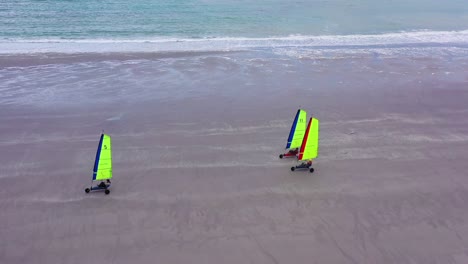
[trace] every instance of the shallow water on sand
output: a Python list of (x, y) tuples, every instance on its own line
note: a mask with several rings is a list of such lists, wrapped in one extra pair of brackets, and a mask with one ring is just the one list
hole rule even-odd
[[(437, 47), (434, 56), (403, 53), (408, 48), (392, 53), (344, 53), (329, 51), (317, 56), (314, 50), (302, 49), (294, 53), (268, 50), (229, 52), (146, 54), (82, 54), (12, 55), (4, 57), (0, 71), (0, 160), (0, 185), (9, 187), (0, 189), (1, 226), (0, 263), (96, 263), (111, 262), (211, 263), (274, 262), (310, 263), (312, 259), (325, 263), (466, 263), (465, 239), (468, 235), (468, 216), (464, 208), (468, 197), (466, 178), (468, 91), (468, 59), (456, 48)], [(279, 160), (293, 116), (299, 105), (321, 120), (320, 157), (314, 161), (315, 173), (292, 173), (289, 169), (296, 160)], [(85, 194), (83, 189), (89, 186), (97, 141), (102, 130), (113, 136), (114, 178), (110, 196), (101, 193)], [(98, 248), (100, 254), (88, 254)]]

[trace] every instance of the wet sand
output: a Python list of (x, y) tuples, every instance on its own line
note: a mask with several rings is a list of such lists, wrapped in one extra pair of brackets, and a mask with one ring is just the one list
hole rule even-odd
[[(1, 67), (0, 158), (0, 263), (353, 263), (468, 263), (468, 91), (468, 58), (451, 61), (438, 58), (403, 59), (399, 58), (289, 59), (265, 59), (262, 54), (252, 60), (244, 53), (188, 56), (168, 61), (164, 58), (150, 56), (144, 60), (119, 56), (88, 64), (86, 58), (71, 62), (23, 59), (19, 65), (8, 64)], [(314, 163), (315, 173), (292, 172), (288, 169), (297, 161), (279, 159), (294, 115), (299, 105), (321, 120), (320, 155)], [(113, 137), (114, 177), (110, 195), (98, 192), (85, 195), (84, 189), (90, 184), (95, 153), (102, 128)], [(111, 94), (105, 101), (100, 94)], [(150, 84), (158, 89), (145, 89)]]

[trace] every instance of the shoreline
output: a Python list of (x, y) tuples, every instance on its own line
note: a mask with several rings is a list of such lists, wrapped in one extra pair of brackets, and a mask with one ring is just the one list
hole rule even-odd
[(336, 49), (353, 49), (360, 48), (369, 50), (383, 48), (451, 47), (468, 48), (468, 29), (459, 31), (424, 31), (389, 33), (365, 35), (294, 35), (279, 37), (249, 38), (245, 37), (231, 37), (180, 39), (175, 38), (135, 39), (41, 39), (7, 40), (0, 40), (0, 54), (56, 53), (110, 53), (114, 52), (121, 53), (188, 52), (209, 52), (240, 51), (260, 49), (289, 48), (303, 48), (331, 50)]

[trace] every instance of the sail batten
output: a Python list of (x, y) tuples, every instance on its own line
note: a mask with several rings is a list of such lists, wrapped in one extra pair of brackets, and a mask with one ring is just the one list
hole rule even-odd
[(96, 157), (93, 172), (93, 180), (104, 180), (112, 178), (112, 154), (111, 137), (106, 134), (102, 134), (100, 140), (96, 154)]

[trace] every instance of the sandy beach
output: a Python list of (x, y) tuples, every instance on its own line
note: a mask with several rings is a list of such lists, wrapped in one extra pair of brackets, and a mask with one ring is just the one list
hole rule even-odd
[[(351, 55), (327, 57), (275, 55), (259, 50), (243, 52), (182, 53), (161, 55), (149, 54), (68, 55), (64, 54), (3, 56), (0, 65), (0, 263), (288, 263), (400, 263), (468, 263), (468, 61), (468, 57)], [(289, 168), (298, 162), (292, 159), (280, 160), (294, 114), (300, 106), (321, 120), (319, 157), (314, 162), (315, 173), (291, 172)], [(100, 192), (85, 194), (84, 189), (90, 185), (96, 148), (102, 129), (113, 137), (114, 177), (110, 196)]]

